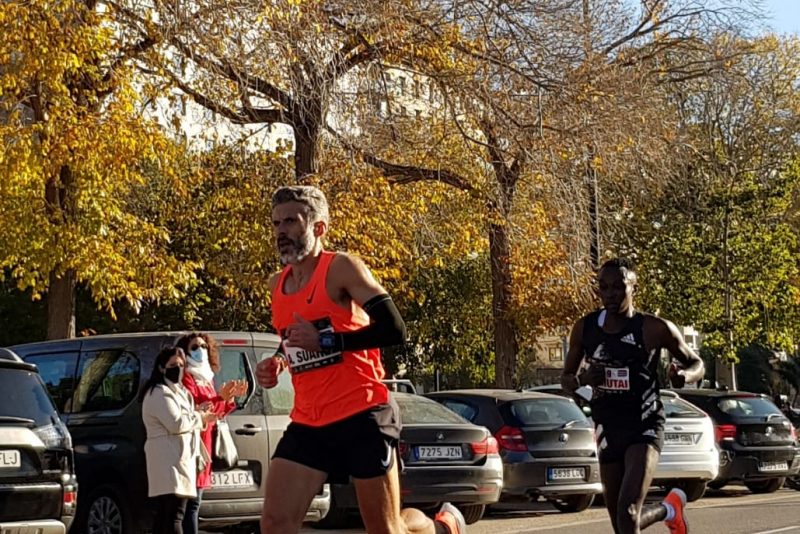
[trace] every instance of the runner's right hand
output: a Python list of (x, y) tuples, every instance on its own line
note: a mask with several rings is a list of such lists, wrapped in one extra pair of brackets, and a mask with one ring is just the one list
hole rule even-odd
[(256, 376), (258, 384), (263, 388), (268, 389), (275, 387), (278, 383), (278, 378), (281, 372), (285, 369), (286, 365), (285, 360), (279, 356), (274, 356), (259, 363), (256, 370)]
[(603, 366), (592, 364), (585, 372), (581, 374), (579, 378), (581, 385), (586, 385), (596, 387), (603, 385), (605, 382), (606, 374), (605, 369)]

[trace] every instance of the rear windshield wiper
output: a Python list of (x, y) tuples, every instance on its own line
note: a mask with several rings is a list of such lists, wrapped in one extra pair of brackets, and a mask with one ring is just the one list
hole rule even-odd
[(9, 424), (26, 426), (31, 427), (35, 426), (35, 422), (33, 419), (17, 417), (9, 416), (0, 416), (0, 425), (5, 424)]
[(785, 418), (784, 414), (781, 414), (774, 413), (767, 415), (766, 420), (767, 421), (773, 420), (771, 419), (775, 417)]
[(570, 428), (574, 425), (581, 422), (581, 420), (570, 420), (562, 425), (561, 429), (566, 429)]

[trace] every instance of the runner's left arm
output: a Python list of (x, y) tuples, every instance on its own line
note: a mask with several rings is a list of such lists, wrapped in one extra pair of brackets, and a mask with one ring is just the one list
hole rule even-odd
[(675, 369), (672, 373), (670, 377), (677, 387), (682, 387), (687, 383), (693, 383), (702, 380), (705, 374), (705, 366), (703, 360), (688, 346), (683, 336), (678, 329), (672, 322), (662, 319), (658, 319), (661, 326), (660, 331), (662, 342), (662, 346), (668, 350), (672, 357), (682, 364), (683, 369), (679, 370)]
[(291, 325), (286, 329), (290, 346), (298, 346), (308, 350), (318, 350), (323, 349), (335, 351), (345, 350), (350, 351), (383, 348), (404, 343), (407, 337), (406, 326), (395, 304), (384, 288), (377, 282), (365, 264), (357, 257), (339, 253), (331, 266), (328, 276), (335, 276), (336, 284), (357, 304), (367, 313), (371, 321), (369, 325), (355, 331), (318, 334), (316, 339), (311, 338), (316, 330), (311, 331), (312, 324), (304, 318), (296, 315), (298, 327)]

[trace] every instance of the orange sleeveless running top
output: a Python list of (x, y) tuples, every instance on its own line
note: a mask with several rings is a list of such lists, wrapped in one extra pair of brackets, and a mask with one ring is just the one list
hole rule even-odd
[[(290, 417), (296, 423), (317, 427), (331, 424), (380, 404), (387, 403), (389, 398), (388, 388), (382, 383), (385, 373), (379, 349), (340, 352), (323, 350), (319, 352), (306, 351), (283, 344), (283, 348), (290, 371), (295, 392), (294, 407)], [(286, 266), (281, 273), (273, 297), (272, 306), (274, 327), (283, 338), (286, 327), (295, 322), (294, 313), (314, 323), (321, 332), (344, 332), (357, 330), (369, 324), (369, 316), (354, 302), (350, 311), (332, 301), (327, 292), (327, 280), (329, 267), (337, 253), (323, 252), (310, 281), (295, 294), (286, 294), (283, 289), (286, 278), (291, 271), (291, 266)]]

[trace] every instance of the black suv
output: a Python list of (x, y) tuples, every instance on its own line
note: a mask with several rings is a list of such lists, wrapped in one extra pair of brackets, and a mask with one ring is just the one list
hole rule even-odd
[[(187, 332), (145, 332), (141, 333), (102, 335), (19, 345), (11, 348), (27, 363), (35, 364), (73, 439), (77, 474), (81, 484), (75, 530), (83, 534), (145, 534), (152, 521), (147, 482), (144, 449), (146, 435), (137, 394), (151, 373), (156, 355), (165, 346), (174, 344)], [(204, 492), (200, 512), (200, 522), (202, 530), (214, 530), (236, 525), (243, 529), (256, 530), (263, 506), (264, 485), (271, 457), (288, 423), (294, 397), (289, 373), (282, 373), (278, 386), (267, 391), (256, 387), (254, 371), (258, 362), (275, 354), (281, 340), (273, 334), (242, 332), (211, 332), (218, 343), (221, 368), (215, 377), (217, 386), (233, 378), (248, 382), (248, 394), (237, 400), (237, 409), (226, 418), (240, 459), (234, 469), (212, 472), (213, 488)], [(329, 488), (326, 484), (314, 499), (305, 520), (315, 521), (325, 516), (330, 505)]]
[(17, 355), (6, 349), (0, 349), (0, 390), (2, 394), (0, 405), (0, 532), (14, 534), (33, 532), (40, 534), (66, 534), (73, 521), (77, 496), (77, 484), (74, 473), (74, 461), (70, 435), (62, 423), (35, 365), (23, 362)]
[(708, 413), (715, 425), (715, 433), (720, 453), (720, 469), (718, 477), (708, 486), (718, 489), (733, 481), (741, 481), (754, 493), (771, 493), (781, 488), (787, 476), (796, 476), (800, 470), (800, 451), (795, 430), (789, 420), (766, 395), (737, 391), (700, 389), (681, 389), (673, 392)]

